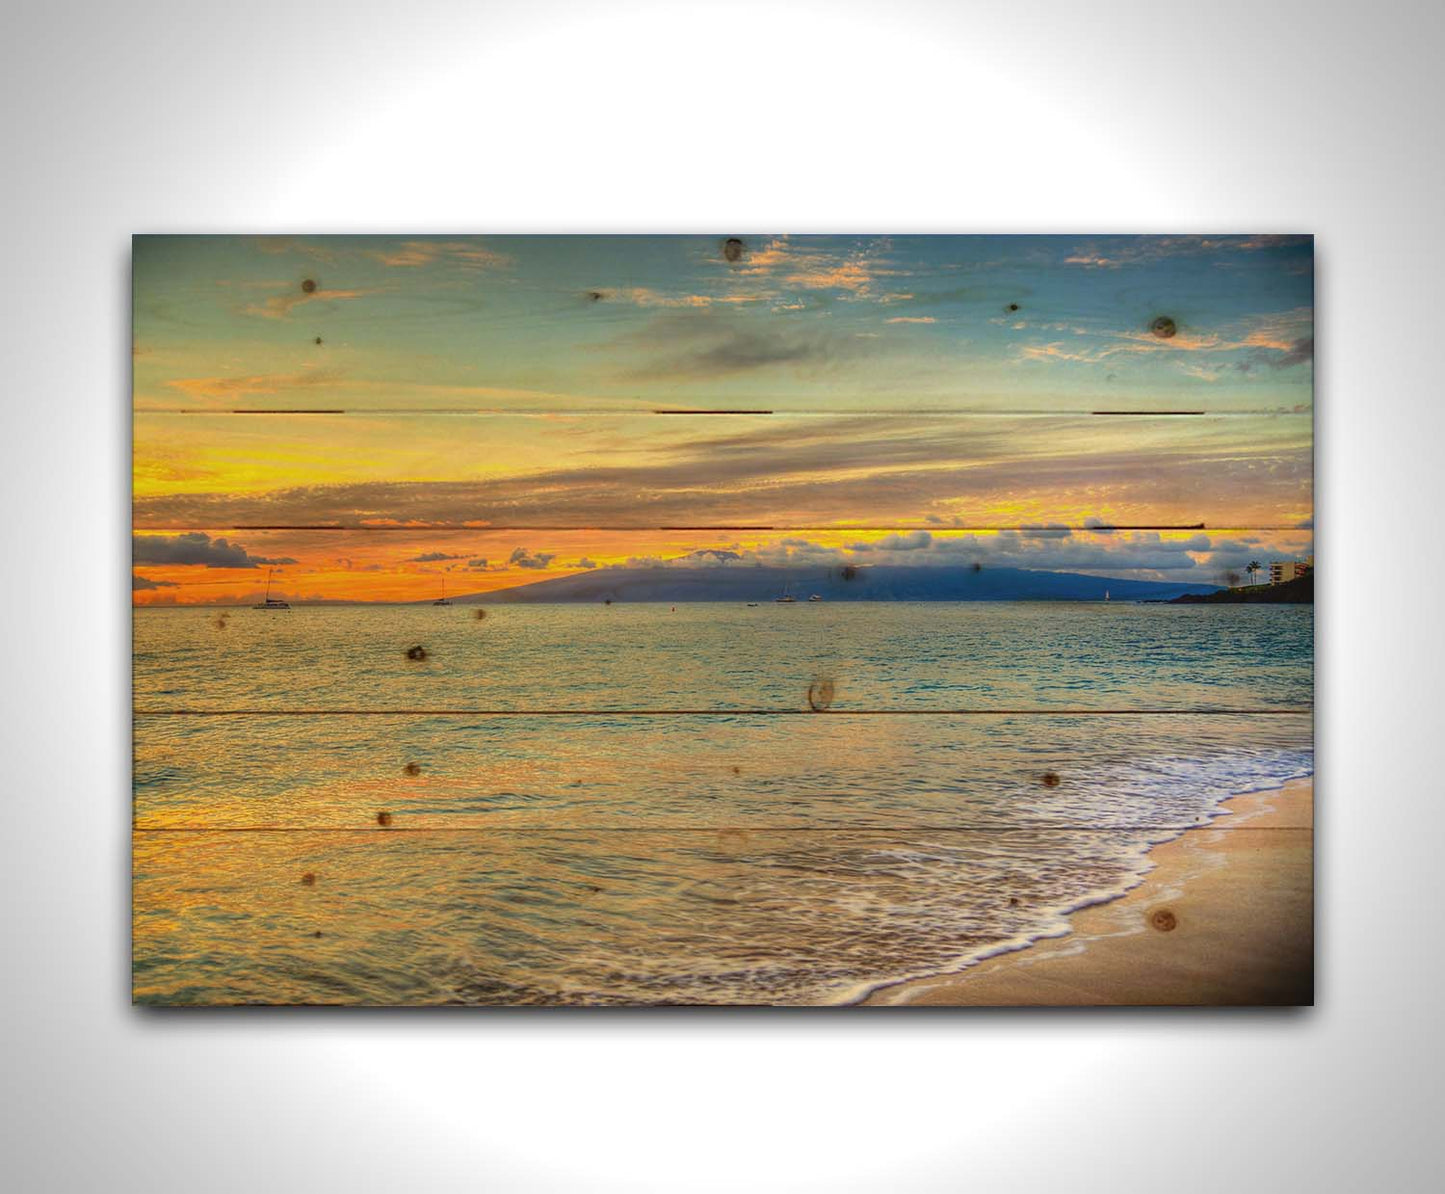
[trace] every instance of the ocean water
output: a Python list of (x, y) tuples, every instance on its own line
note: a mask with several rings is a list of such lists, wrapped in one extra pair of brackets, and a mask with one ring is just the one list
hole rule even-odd
[(137, 1000), (165, 1003), (840, 1003), (905, 977), (955, 970), (1001, 949), (1064, 929), (1069, 911), (1135, 885), (1152, 846), (1220, 815), (1220, 800), (1313, 771), (1311, 607), (1040, 604), (562, 606), (432, 607), (138, 610), (135, 617), (134, 986)]

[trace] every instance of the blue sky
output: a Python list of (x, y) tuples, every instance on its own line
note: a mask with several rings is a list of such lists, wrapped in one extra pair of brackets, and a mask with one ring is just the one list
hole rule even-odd
[[(351, 404), (454, 405), (493, 395), (516, 402), (671, 401), (686, 404), (737, 396), (799, 406), (861, 408), (877, 402), (1092, 409), (1100, 403), (1208, 402), (1209, 409), (1293, 409), (1310, 402), (1312, 334), (1312, 247), (1306, 238), (1218, 237), (749, 237), (737, 262), (725, 260), (718, 237), (284, 238), (147, 238), (136, 243), (137, 401), (161, 407), (204, 402), (208, 363), (229, 362), (283, 395), (323, 388)], [(1153, 319), (1172, 318), (1178, 333), (1166, 340), (1148, 334)], [(201, 380), (190, 389), (176, 386), (178, 370)]]
[[(426, 555), (486, 560), (479, 585), (519, 584), (571, 563), (669, 559), (712, 546), (771, 561), (820, 551), (877, 562), (957, 563), (963, 554), (1139, 576), (1210, 579), (1253, 555), (1306, 555), (1312, 535), (1313, 271), (1310, 239), (1284, 236), (1047, 237), (799, 236), (677, 237), (141, 237), (134, 250), (135, 512), (150, 600), (176, 599), (190, 585), (220, 586), (218, 558), (270, 560), (317, 595), (408, 596), (460, 564)], [(416, 533), (319, 553), (316, 538), (246, 530), (275, 524), (406, 528)], [(776, 527), (773, 536), (684, 541), (643, 530), (677, 524)], [(1098, 525), (1205, 526), (1211, 535), (1152, 541), (1089, 531)], [(935, 538), (853, 550), (861, 526), (887, 532), (927, 528)], [(1067, 538), (962, 540), (961, 531), (1072, 527)], [(775, 412), (721, 419), (663, 419), (652, 411), (723, 409)], [(523, 534), (529, 527), (594, 527), (590, 543)], [(465, 528), (487, 539), (429, 552), (428, 536)], [(1210, 412), (1209, 419), (1099, 417), (1114, 412)], [(234, 411), (343, 411), (334, 415), (234, 415)], [(253, 564), (232, 577), (239, 596), (255, 583)], [(186, 534), (183, 551), (154, 540)]]

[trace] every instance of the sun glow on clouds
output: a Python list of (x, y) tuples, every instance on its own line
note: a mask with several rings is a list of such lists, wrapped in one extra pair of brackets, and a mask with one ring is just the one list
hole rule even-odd
[[(1298, 558), (1313, 552), (1310, 530), (1259, 533), (1157, 532), (1089, 532), (1043, 526), (1007, 531), (975, 532), (918, 529), (904, 532), (839, 531), (797, 536), (750, 536), (713, 541), (699, 548), (697, 538), (662, 541), (574, 533), (532, 536), (531, 546), (500, 534), (446, 536), (446, 546), (465, 550), (437, 550), (435, 534), (403, 546), (388, 535), (385, 543), (316, 543), (278, 533), (252, 533), (242, 551), (312, 550), (312, 557), (273, 568), (272, 590), (290, 600), (402, 602), (430, 600), (445, 588), (455, 598), (597, 569), (786, 566), (804, 568), (881, 565), (999, 567), (1072, 571), (1150, 579), (1216, 583), (1254, 558)], [(136, 563), (136, 604), (248, 603), (258, 599), (265, 589), (266, 569)], [(600, 544), (607, 549), (579, 553), (581, 543)], [(419, 545), (433, 549), (398, 558)], [(338, 545), (354, 554), (328, 555)]]
[(249, 304), (243, 308), (243, 314), (270, 319), (285, 319), (297, 308), (304, 304), (316, 302), (330, 302), (360, 299), (379, 292), (373, 290), (347, 289), (318, 289), (272, 296), (262, 302)]
[[(736, 261), (724, 259), (718, 238), (140, 238), (136, 251), (136, 405), (192, 414), (136, 414), (135, 521), (140, 536), (205, 535), (211, 560), (190, 543), (137, 559), (136, 602), (245, 601), (264, 586), (263, 559), (291, 598), (425, 601), (446, 577), (449, 592), (478, 591), (633, 561), (694, 567), (710, 536), (648, 529), (664, 525), (794, 525), (805, 530), (725, 535), (742, 560), (958, 563), (974, 554), (1002, 564), (1201, 577), (1233, 550), (1213, 531), (1206, 545), (1077, 532), (967, 532), (962, 527), (1062, 523), (1297, 525), (1312, 517), (1309, 421), (1103, 422), (1072, 417), (1115, 406), (1309, 410), (1313, 332), (1309, 242), (1283, 237), (1027, 238), (746, 238)], [(723, 422), (624, 415), (621, 411), (692, 408), (777, 410), (776, 416)], [(1160, 339), (1130, 293), (1163, 296), (1178, 332)], [(216, 415), (204, 412), (263, 408), (348, 410), (345, 416)], [(343, 524), (396, 530), (281, 532), (235, 527)], [(1306, 549), (1308, 531), (1268, 540), (1253, 551)], [(903, 415), (929, 407), (981, 409), (980, 419)], [(1070, 416), (1033, 422), (1001, 416), (1026, 408)], [(252, 562), (232, 570), (213, 545), (221, 541)], [(898, 525), (897, 536), (846, 529), (859, 522)], [(452, 416), (380, 414), (438, 409), (494, 413)], [(487, 527), (577, 525), (595, 529), (499, 531)]]

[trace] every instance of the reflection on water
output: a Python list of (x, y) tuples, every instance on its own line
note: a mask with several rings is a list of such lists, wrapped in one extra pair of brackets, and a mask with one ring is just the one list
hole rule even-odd
[[(154, 1002), (837, 1003), (897, 977), (952, 968), (1007, 943), (1059, 930), (1067, 909), (1135, 883), (1150, 845), (1214, 815), (1221, 797), (1310, 771), (1313, 757), (1309, 714), (849, 716), (848, 709), (1306, 708), (1310, 700), (1312, 616), (1308, 608), (1238, 607), (819, 605), (760, 610), (719, 606), (502, 608), (479, 623), (464, 609), (299, 609), (286, 616), (239, 610), (219, 629), (210, 610), (143, 611), (136, 616), (137, 708), (806, 709), (809, 684), (836, 677), (830, 713), (710, 717), (445, 715), (138, 717), (136, 722), (135, 993)], [(408, 661), (405, 649), (420, 642), (429, 658)]]
[[(808, 709), (808, 688), (823, 676), (835, 681), (832, 710), (984, 708), (1191, 708), (1307, 706), (1312, 698), (1312, 608), (1268, 606), (1156, 606), (1055, 603), (800, 603), (796, 605), (649, 605), (498, 607), (479, 623), (462, 607), (298, 608), (282, 613), (241, 609), (218, 631), (204, 610), (138, 610), (133, 624), (137, 708), (403, 709), (432, 710)], [(425, 648), (425, 660), (405, 657), (415, 645)]]

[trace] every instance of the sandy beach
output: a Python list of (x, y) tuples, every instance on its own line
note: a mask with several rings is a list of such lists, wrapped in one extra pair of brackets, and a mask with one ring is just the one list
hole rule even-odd
[(876, 991), (865, 1002), (870, 1005), (1008, 1006), (1109, 1005), (1292, 1005), (1313, 1003), (1313, 784), (1309, 777), (1277, 789), (1237, 796), (1224, 803), (1230, 815), (1155, 848), (1149, 855), (1153, 868), (1138, 887), (1116, 900), (1082, 909), (1070, 918), (1071, 932), (982, 962), (962, 972), (903, 983)]

